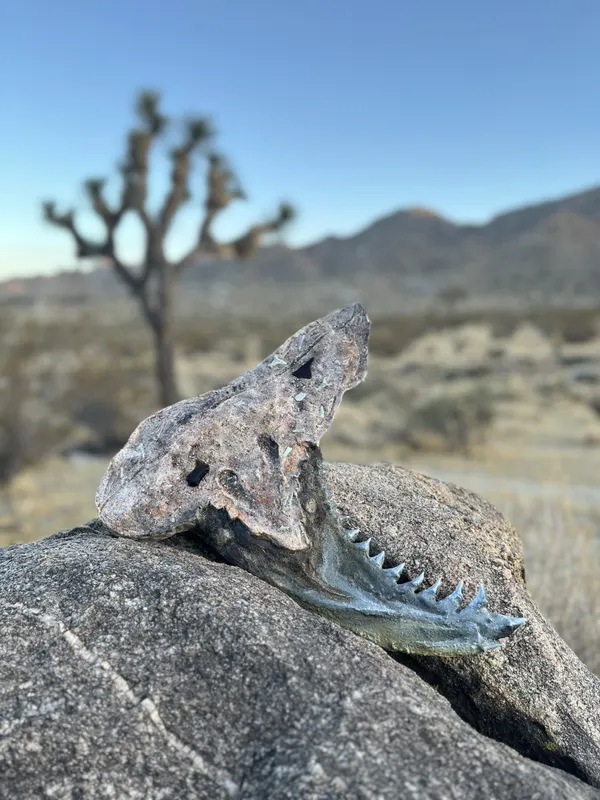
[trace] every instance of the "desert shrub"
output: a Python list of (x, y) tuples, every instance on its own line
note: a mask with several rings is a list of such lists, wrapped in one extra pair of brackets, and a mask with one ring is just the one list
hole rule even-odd
[[(455, 328), (468, 324), (489, 324), (497, 337), (511, 336), (523, 322), (529, 321), (550, 337), (566, 342), (586, 341), (599, 334), (600, 309), (544, 309), (528, 311), (442, 311), (434, 306), (430, 311), (417, 315), (374, 316), (369, 347), (371, 354), (386, 357), (395, 356), (415, 340), (427, 333)], [(236, 315), (187, 316), (177, 319), (176, 342), (178, 350), (185, 355), (218, 350), (224, 341), (238, 342), (237, 348), (243, 351), (246, 338), (250, 335), (260, 338), (260, 357), (264, 358), (295, 332), (313, 319), (313, 315), (293, 316), (286, 320), (255, 316)], [(94, 331), (110, 337), (111, 331), (125, 342), (138, 341), (146, 336), (143, 325), (133, 313), (126, 325), (122, 322), (112, 326), (91, 323), (89, 337)], [(69, 336), (68, 327), (63, 337)]]
[(596, 396), (589, 399), (589, 404), (591, 408), (596, 414), (600, 416), (600, 396)]
[(448, 314), (453, 312), (457, 306), (468, 298), (469, 294), (467, 289), (460, 285), (451, 284), (444, 287), (438, 291), (436, 298), (442, 306), (443, 312)]
[(209, 321), (203, 320), (190, 320), (179, 321), (177, 328), (176, 339), (177, 347), (183, 354), (188, 355), (203, 352), (209, 352), (216, 349), (220, 340), (225, 334), (222, 324), (214, 320)]
[(92, 449), (102, 452), (121, 449), (127, 439), (118, 435), (115, 429), (115, 419), (118, 414), (118, 409), (114, 400), (109, 400), (93, 398), (79, 403), (74, 413), (75, 419), (88, 427), (97, 441), (90, 444)]
[(552, 339), (568, 343), (587, 342), (600, 335), (600, 309), (596, 307), (579, 309), (544, 308), (528, 310), (448, 311), (444, 314), (435, 309), (419, 315), (402, 315), (375, 317), (370, 338), (370, 351), (374, 354), (384, 356), (393, 356), (399, 353), (413, 341), (427, 333), (449, 328), (454, 328), (469, 324), (490, 324), (494, 337), (503, 338), (510, 336), (525, 322), (530, 322)]
[(417, 449), (424, 449), (424, 442), (428, 441), (427, 434), (432, 434), (437, 442), (441, 443), (444, 449), (469, 454), (473, 445), (483, 443), (487, 431), (494, 419), (494, 399), (490, 391), (484, 386), (478, 386), (460, 393), (435, 395), (413, 408), (407, 419), (405, 438), (407, 442)]
[(0, 383), (0, 390), (2, 394), (2, 403), (0, 407), (0, 484), (9, 480), (18, 470), (22, 466), (24, 449), (22, 439), (23, 431), (19, 413), (20, 405), (21, 388), (18, 384), (18, 380), (14, 375), (8, 387), (4, 382)]
[(566, 343), (584, 343), (595, 338), (598, 334), (597, 325), (599, 313), (597, 309), (550, 309), (538, 313), (539, 320), (538, 325), (546, 334), (556, 336)]
[[(52, 418), (52, 414), (42, 415), (39, 425), (31, 425), (31, 411), (36, 402), (35, 385), (28, 370), (33, 359), (44, 347), (45, 338), (43, 329), (30, 320), (21, 325), (15, 317), (6, 314), (0, 324), (0, 340), (2, 344), (0, 353), (0, 482), (6, 482), (24, 466), (31, 463), (56, 447), (64, 435), (64, 420)], [(48, 363), (46, 371), (52, 373), (52, 365)]]
[(141, 327), (106, 325), (101, 320), (74, 315), (73, 319), (44, 319), (20, 315), (6, 316), (0, 320), (0, 482), (6, 482), (21, 469), (48, 456), (78, 445), (90, 445), (90, 449), (109, 452), (121, 445), (142, 418), (156, 409), (155, 391), (152, 378), (152, 353), (148, 335)]
[(11, 295), (0, 298), (0, 308), (29, 308), (35, 304), (35, 298), (24, 294), (19, 295)]
[(506, 337), (512, 335), (519, 326), (526, 322), (531, 323), (551, 339), (570, 343), (591, 341), (598, 333), (598, 319), (600, 312), (599, 308), (556, 308), (549, 307), (525, 311), (521, 310), (494, 310), (487, 312), (473, 312), (471, 321), (487, 321), (491, 326), (495, 337)]

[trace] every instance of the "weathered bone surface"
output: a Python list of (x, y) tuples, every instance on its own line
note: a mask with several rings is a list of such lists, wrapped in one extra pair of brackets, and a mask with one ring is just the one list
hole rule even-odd
[(360, 531), (344, 529), (344, 519), (331, 499), (323, 475), (319, 442), (331, 423), (345, 391), (362, 381), (366, 374), (369, 321), (363, 308), (357, 303), (311, 323), (285, 342), (274, 354), (224, 388), (165, 408), (140, 424), (123, 450), (115, 456), (98, 489), (96, 500), (100, 519), (116, 533), (131, 538), (164, 538), (185, 529), (198, 528), (207, 542), (228, 562), (241, 566), (308, 606), (390, 650), (422, 654), (455, 655), (474, 653), (500, 646), (498, 640), (511, 634), (526, 620), (489, 611), (483, 585), (465, 607), (460, 583), (450, 595), (438, 600), (439, 582), (422, 589), (423, 575), (401, 582), (405, 565), (386, 565), (384, 553), (371, 554), (369, 541), (360, 541)]

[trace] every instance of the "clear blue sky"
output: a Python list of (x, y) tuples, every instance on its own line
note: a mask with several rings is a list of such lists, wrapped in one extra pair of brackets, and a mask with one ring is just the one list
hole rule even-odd
[[(220, 131), (219, 147), (231, 157), (251, 200), (226, 214), (216, 230), (223, 236), (235, 235), (245, 224), (270, 211), (281, 198), (289, 198), (301, 211), (288, 240), (298, 245), (331, 233), (346, 234), (399, 207), (423, 204), (457, 220), (482, 220), (509, 207), (587, 187), (600, 181), (600, 2), (594, 0), (221, 0), (5, 0), (0, 5), (0, 277), (50, 271), (75, 264), (69, 235), (40, 223), (39, 199), (54, 198), (64, 206), (86, 207), (80, 181), (88, 175), (114, 175), (125, 132), (132, 121), (132, 98), (139, 87), (156, 87), (164, 93), (165, 110), (175, 115), (191, 111), (212, 113)], [(180, 252), (194, 229), (193, 205), (172, 233), (170, 252)], [(133, 221), (120, 237), (132, 259), (141, 245)], [(161, 165), (153, 186), (153, 197), (159, 198), (167, 172)], [(92, 218), (84, 213), (81, 220), (95, 232)]]

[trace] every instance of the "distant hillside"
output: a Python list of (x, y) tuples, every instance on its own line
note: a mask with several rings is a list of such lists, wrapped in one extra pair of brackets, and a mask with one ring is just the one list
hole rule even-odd
[[(208, 295), (214, 287), (230, 285), (238, 289), (251, 286), (264, 292), (283, 291), (289, 286), (310, 285), (316, 296), (319, 285), (354, 287), (359, 295), (364, 288), (380, 287), (381, 299), (389, 302), (394, 294), (403, 305), (412, 298), (435, 298), (443, 288), (457, 287), (465, 290), (473, 300), (517, 302), (525, 299), (567, 304), (584, 300), (600, 302), (600, 186), (571, 196), (517, 209), (497, 216), (485, 225), (458, 225), (424, 209), (401, 210), (382, 218), (350, 237), (328, 237), (307, 247), (294, 249), (279, 245), (266, 248), (245, 263), (205, 261), (197, 264), (185, 274), (186, 293), (195, 285)], [(103, 268), (75, 278), (72, 273), (42, 278), (0, 284), (0, 295), (15, 294), (15, 283), (23, 284), (20, 292), (37, 296), (87, 294), (99, 296), (121, 288), (109, 269)]]

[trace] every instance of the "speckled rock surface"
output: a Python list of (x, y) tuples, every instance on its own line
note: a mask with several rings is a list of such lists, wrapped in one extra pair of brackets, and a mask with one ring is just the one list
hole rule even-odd
[(410, 578), (424, 570), (427, 584), (442, 576), (441, 594), (452, 589), (460, 577), (465, 580), (465, 598), (474, 596), (479, 582), (485, 583), (491, 610), (525, 617), (529, 620), (503, 647), (478, 658), (399, 657), (448, 696), (456, 710), (480, 731), (506, 742), (531, 758), (560, 767), (600, 788), (600, 682), (582, 663), (539, 612), (525, 588), (521, 542), (517, 534), (497, 510), (481, 498), (465, 490), (392, 465), (357, 466), (345, 463), (326, 466), (326, 477), (336, 501), (359, 528), (377, 544), (373, 549), (383, 548), (392, 560), (405, 562)]
[[(389, 799), (406, 798), (506, 798), (541, 799), (598, 798), (600, 793), (570, 775), (535, 762), (478, 733), (455, 714), (448, 702), (410, 670), (374, 645), (301, 608), (282, 593), (241, 570), (203, 558), (191, 534), (171, 542), (138, 542), (114, 538), (96, 522), (33, 544), (17, 545), (0, 551), (0, 615), (2, 626), (0, 662), (0, 796), (13, 798), (266, 798)], [(533, 631), (510, 644), (526, 658), (531, 657)], [(480, 668), (480, 674), (507, 686), (499, 667)], [(348, 471), (332, 468), (340, 496)], [(439, 522), (460, 536), (461, 524), (450, 525), (450, 512)], [(411, 518), (427, 520), (425, 499)], [(405, 533), (385, 533), (398, 549)], [(384, 519), (387, 507), (372, 512), (373, 524)], [(425, 542), (413, 557), (427, 558)], [(397, 489), (394, 502), (407, 501)], [(355, 513), (368, 514), (359, 503)], [(467, 551), (463, 568), (473, 556)]]

